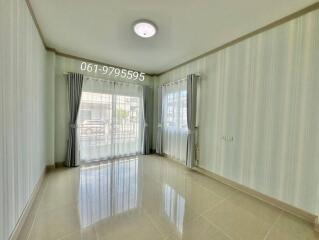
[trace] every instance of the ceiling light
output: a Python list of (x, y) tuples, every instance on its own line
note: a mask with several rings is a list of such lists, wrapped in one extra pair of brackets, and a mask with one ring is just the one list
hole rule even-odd
[(138, 20), (138, 21), (134, 23), (134, 32), (140, 37), (144, 38), (148, 38), (152, 37), (156, 34), (157, 30), (155, 24), (150, 21), (146, 20)]

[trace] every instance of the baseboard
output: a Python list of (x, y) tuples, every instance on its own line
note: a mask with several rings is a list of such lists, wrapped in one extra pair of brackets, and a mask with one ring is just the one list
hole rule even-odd
[(56, 168), (55, 163), (54, 165), (50, 165), (46, 166), (46, 171), (48, 172), (55, 169)]
[(284, 211), (294, 215), (305, 220), (306, 221), (311, 223), (315, 225), (316, 232), (317, 231), (319, 231), (319, 228), (318, 217), (304, 210), (298, 208), (286, 203), (276, 199), (268, 196), (257, 191), (247, 187), (238, 183), (221, 176), (204, 169), (199, 167), (196, 167), (192, 169), (194, 170), (205, 175), (225, 184), (240, 191), (267, 203), (280, 209)]
[(56, 162), (55, 164), (55, 168), (59, 168), (64, 167), (64, 162)]
[(33, 204), (42, 186), (44, 178), (46, 174), (46, 172), (50, 170), (50, 166), (49, 166), (45, 168), (40, 178), (35, 186), (33, 191), (17, 223), (14, 229), (9, 238), (9, 240), (17, 240), (21, 230), (29, 214)]
[(157, 155), (165, 158), (166, 159), (167, 159), (176, 164), (190, 170), (190, 168), (189, 168), (182, 162), (177, 159), (171, 157), (164, 153), (162, 154), (155, 154)]
[(315, 231), (318, 232), (319, 232), (319, 218), (317, 217), (315, 224)]

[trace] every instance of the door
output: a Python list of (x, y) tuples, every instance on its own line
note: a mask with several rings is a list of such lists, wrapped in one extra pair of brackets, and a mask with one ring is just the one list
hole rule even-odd
[(78, 135), (80, 155), (80, 160), (86, 162), (104, 160), (112, 158), (133, 155), (141, 152), (141, 144), (142, 100), (141, 90), (137, 87), (135, 93), (132, 89), (126, 90), (125, 86), (121, 86), (117, 87), (115, 83), (101, 83), (107, 88), (100, 88), (99, 91), (93, 91), (90, 87), (86, 89), (84, 84), (82, 95), (78, 119)]

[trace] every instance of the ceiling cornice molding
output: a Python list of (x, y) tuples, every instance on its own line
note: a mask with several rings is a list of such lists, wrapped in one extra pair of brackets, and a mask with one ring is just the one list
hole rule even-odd
[[(57, 55), (63, 57), (69, 58), (86, 62), (102, 65), (107, 65), (105, 66), (112, 67), (122, 69), (124, 69), (141, 72), (141, 71), (135, 69), (127, 68), (111, 64), (95, 60), (90, 59), (77, 56), (61, 52), (56, 50), (56, 49), (48, 47), (46, 47), (46, 50), (49, 51), (53, 52)], [(152, 74), (146, 73), (147, 75), (152, 77), (156, 75)]]
[(33, 9), (31, 5), (30, 0), (25, 0), (26, 3), (29, 10), (29, 12), (37, 29), (43, 44), (46, 49), (48, 49), (48, 48), (45, 42), (44, 37), (38, 23), (34, 13)]
[(171, 71), (175, 69), (191, 62), (199, 59), (217, 52), (231, 46), (236, 44), (256, 35), (276, 27), (299, 17), (308, 13), (316, 10), (319, 9), (319, 1), (309, 6), (291, 14), (273, 22), (269, 24), (254, 31), (237, 38), (216, 48), (213, 49), (198, 56), (188, 60), (158, 74), (156, 75), (158, 76), (162, 75)]

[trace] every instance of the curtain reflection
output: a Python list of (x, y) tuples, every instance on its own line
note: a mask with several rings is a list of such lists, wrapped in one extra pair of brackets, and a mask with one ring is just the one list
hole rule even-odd
[(81, 226), (86, 227), (99, 221), (100, 220), (120, 214), (136, 208), (140, 205), (139, 188), (138, 184), (139, 180), (139, 166), (137, 158), (126, 158), (102, 163), (95, 165), (82, 166), (80, 172), (80, 208)]
[(165, 183), (164, 190), (164, 211), (170, 222), (174, 224), (179, 233), (183, 233), (183, 226), (185, 210), (185, 198), (173, 188)]

